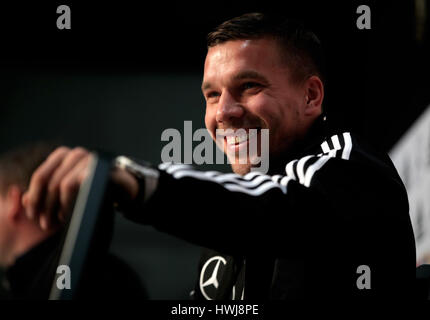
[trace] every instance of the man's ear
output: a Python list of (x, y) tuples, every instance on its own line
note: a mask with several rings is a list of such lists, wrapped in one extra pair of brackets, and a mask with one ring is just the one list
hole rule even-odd
[(320, 78), (314, 75), (308, 78), (305, 83), (305, 104), (306, 102), (305, 111), (305, 115), (310, 116), (319, 116), (322, 112), (322, 104), (324, 96), (324, 86)]
[(19, 218), (20, 220), (20, 215), (23, 211), (24, 209), (21, 202), (22, 195), (23, 193), (20, 187), (16, 185), (11, 185), (8, 189), (7, 194), (6, 196), (8, 205), (7, 206), (7, 218), (12, 222), (16, 222)]

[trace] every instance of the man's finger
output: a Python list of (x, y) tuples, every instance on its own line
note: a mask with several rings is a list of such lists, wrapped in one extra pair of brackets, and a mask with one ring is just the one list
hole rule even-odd
[(60, 201), (59, 200), (59, 187), (62, 180), (68, 173), (72, 171), (82, 158), (89, 155), (89, 154), (85, 149), (81, 148), (75, 148), (69, 152), (60, 165), (55, 171), (52, 175), (47, 187), (47, 193), (44, 208), (42, 208), (43, 214), (46, 217), (42, 220), (46, 220), (45, 224), (49, 224), (55, 217), (57, 221), (58, 216), (54, 217), (59, 212), (53, 212), (58, 209)]
[(27, 214), (30, 219), (34, 219), (41, 205), (42, 201), (42, 197), (46, 189), (47, 184), (51, 176), (56, 169), (61, 163), (64, 158), (70, 149), (66, 147), (60, 147), (55, 150), (39, 167), (33, 174), (31, 178), (29, 188), (22, 203), (26, 205), (26, 210)]
[(60, 207), (59, 218), (62, 220), (71, 213), (80, 187), (82, 183), (88, 175), (88, 168), (92, 159), (92, 156), (82, 158), (80, 162), (63, 178), (59, 188), (59, 192)]

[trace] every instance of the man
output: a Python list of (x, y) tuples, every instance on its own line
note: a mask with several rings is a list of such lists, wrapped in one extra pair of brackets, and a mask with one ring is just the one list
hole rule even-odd
[[(246, 14), (223, 23), (209, 35), (202, 88), (206, 101), (205, 125), (215, 140), (219, 129), (242, 133), (232, 139), (227, 133), (219, 144), (231, 161), (234, 174), (223, 174), (215, 172), (200, 172), (187, 165), (163, 163), (157, 169), (120, 156), (110, 178), (117, 191), (114, 200), (127, 217), (139, 223), (149, 224), (161, 230), (210, 249), (202, 257), (198, 282), (194, 294), (196, 298), (213, 299), (278, 299), (352, 297), (410, 297), (415, 274), (415, 248), (405, 189), (393, 165), (387, 155), (374, 150), (353, 133), (333, 130), (328, 127), (323, 109), (324, 77), (320, 43), (315, 35), (298, 24), (260, 14)], [(88, 151), (63, 147), (55, 151), (33, 175), (29, 190), (22, 200), (32, 219), (38, 220), (43, 228), (49, 229), (54, 207), (58, 206), (62, 215), (70, 211), (76, 191), (87, 175), (91, 155)], [(257, 132), (258, 155), (263, 156), (263, 129), (269, 129), (270, 168), (268, 174), (252, 171), (255, 165), (248, 153), (245, 164), (237, 161), (242, 150), (250, 145), (251, 131)]]
[[(0, 267), (6, 271), (0, 279), (0, 299), (47, 299), (53, 283), (66, 230), (57, 222), (48, 230), (42, 230), (39, 223), (27, 218), (26, 211), (21, 202), (22, 195), (27, 189), (32, 173), (47, 157), (54, 149), (50, 144), (38, 143), (8, 151), (0, 156)], [(127, 266), (124, 262), (105, 251), (109, 243), (111, 230), (110, 219), (108, 219), (99, 233), (100, 241), (91, 263), (86, 266), (80, 285), (78, 299), (145, 299), (146, 295), (135, 272)]]
[[(24, 208), (21, 203), (21, 198), (26, 189), (32, 173), (45, 159), (54, 148), (41, 144), (31, 148), (27, 148), (25, 153), (17, 151), (8, 153), (1, 156), (0, 161), (0, 266), (7, 269), (7, 278), (4, 278), (2, 283), (4, 292), (8, 292), (9, 297), (14, 297), (27, 295), (27, 289), (33, 291), (34, 297), (40, 296), (45, 291), (49, 290), (52, 282), (43, 284), (43, 289), (40, 284), (36, 290), (32, 290), (37, 277), (34, 266), (27, 266), (27, 272), (21, 272), (25, 269), (24, 256), (32, 249), (41, 251), (46, 251), (46, 244), (37, 249), (33, 249), (40, 243), (52, 243), (51, 237), (56, 233), (58, 226), (45, 231), (40, 229), (39, 225), (27, 219)], [(47, 274), (50, 269), (52, 275), (56, 266), (52, 265), (53, 259), (48, 262), (42, 259), (38, 261), (43, 267)], [(35, 259), (29, 261), (35, 261)]]

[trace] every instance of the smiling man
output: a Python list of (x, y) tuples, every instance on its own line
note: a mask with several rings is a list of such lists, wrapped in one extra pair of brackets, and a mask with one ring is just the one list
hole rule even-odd
[[(206, 126), (213, 138), (217, 138), (217, 130), (230, 131), (218, 142), (231, 160), (237, 160), (243, 147), (250, 145), (253, 138), (260, 142), (255, 155), (249, 154), (243, 163), (232, 161), (233, 173), (201, 172), (188, 165), (164, 163), (157, 168), (123, 157), (118, 157), (111, 179), (116, 191), (112, 200), (129, 219), (139, 223), (152, 225), (158, 229), (207, 248), (202, 257), (194, 296), (198, 299), (272, 299), (374, 297), (411, 297), (415, 275), (415, 252), (414, 237), (409, 217), (407, 196), (404, 186), (388, 156), (372, 148), (353, 133), (329, 128), (323, 108), (324, 88), (324, 74), (321, 44), (314, 34), (297, 23), (261, 14), (246, 14), (225, 22), (209, 34), (202, 89), (206, 100)], [(43, 228), (49, 228), (53, 215), (52, 208), (60, 208), (60, 214), (67, 214), (72, 206), (76, 191), (87, 175), (91, 155), (87, 150), (62, 148), (56, 150), (34, 174), (28, 191), (22, 199), (31, 220), (37, 218)], [(263, 130), (269, 130), (270, 169), (267, 175), (253, 170), (253, 156), (261, 156), (264, 148)]]
[[(237, 131), (238, 129), (253, 130), (269, 129), (270, 135), (269, 149), (272, 156), (277, 157), (281, 152), (290, 148), (292, 144), (303, 138), (311, 125), (322, 112), (321, 107), (324, 93), (323, 86), (318, 70), (314, 67), (314, 73), (307, 73), (296, 71), (303, 69), (297, 62), (284, 54), (283, 42), (274, 35), (254, 39), (258, 34), (249, 30), (247, 37), (243, 32), (237, 31), (237, 38), (229, 41), (222, 41), (222, 29), (217, 32), (212, 33), (209, 38), (209, 50), (206, 58), (202, 90), (207, 102), (205, 124), (213, 138), (217, 129)], [(250, 158), (243, 166), (237, 158), (241, 147), (249, 140), (245, 138), (244, 142), (224, 143), (224, 150), (230, 159), (233, 171), (239, 174), (249, 173), (252, 163)], [(256, 142), (263, 141), (257, 137)]]

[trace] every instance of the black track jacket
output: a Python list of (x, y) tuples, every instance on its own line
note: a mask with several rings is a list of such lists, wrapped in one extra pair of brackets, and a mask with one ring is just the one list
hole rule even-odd
[(159, 175), (156, 188), (140, 210), (124, 214), (138, 223), (150, 224), (160, 230), (207, 248), (202, 257), (194, 295), (195, 299), (289, 299), (312, 298), (321, 299), (359, 297), (397, 298), (412, 297), (415, 274), (415, 243), (411, 224), (406, 190), (388, 155), (378, 152), (351, 132), (331, 131), (326, 128), (323, 120), (319, 119), (305, 139), (294, 148), (272, 162), (268, 175), (255, 172), (242, 176), (211, 171), (201, 172), (188, 165), (163, 163), (156, 169)]

